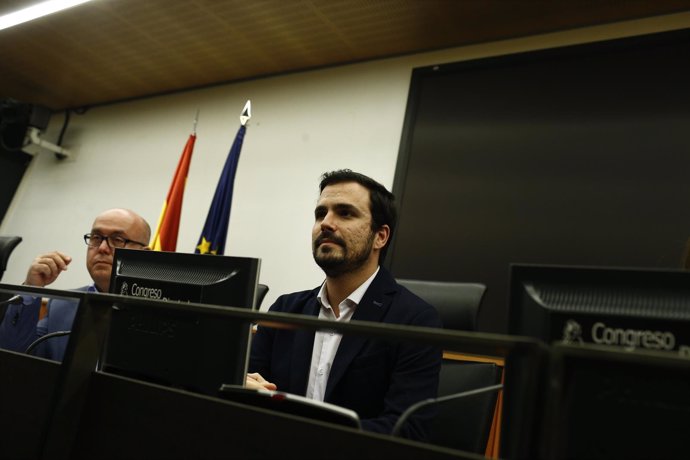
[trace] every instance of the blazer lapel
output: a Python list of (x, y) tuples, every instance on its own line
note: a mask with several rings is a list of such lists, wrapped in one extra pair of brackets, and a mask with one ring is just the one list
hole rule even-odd
[[(315, 333), (313, 331), (302, 329), (295, 330), (294, 343), (292, 350), (290, 377), (290, 386), (293, 392), (300, 395), (305, 395), (307, 387), (314, 340)], [(318, 316), (320, 307), (315, 293), (313, 297), (304, 307), (303, 314), (313, 316)]]
[[(373, 322), (380, 323), (390, 307), (394, 294), (397, 289), (394, 281), (385, 269), (381, 268), (378, 274), (366, 292), (354, 313), (352, 320)], [(352, 334), (343, 335), (331, 368), (324, 399), (327, 401), (330, 395), (352, 361), (370, 339)]]

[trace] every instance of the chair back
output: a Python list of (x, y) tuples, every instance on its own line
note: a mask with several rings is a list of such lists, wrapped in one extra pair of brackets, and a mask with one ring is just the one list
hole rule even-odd
[(256, 296), (255, 309), (258, 310), (261, 306), (262, 302), (266, 295), (269, 290), (269, 288), (267, 285), (258, 283), (257, 287)]
[(476, 330), (477, 314), (486, 290), (485, 284), (475, 283), (430, 281), (404, 279), (397, 279), (398, 283), (435, 307), (440, 315), (444, 328), (449, 329), (472, 331)]
[[(493, 419), (498, 395), (497, 391), (486, 392), (437, 405), (437, 412), (432, 422), (430, 443), (465, 451), (483, 454), (486, 449)], [(441, 371), (438, 396), (441, 397), (495, 385), (501, 382), (502, 369), (494, 363), (467, 362), (444, 360)]]
[(16, 247), (22, 240), (22, 238), (18, 236), (0, 236), (0, 280), (1, 280), (5, 270), (6, 270), (9, 258), (11, 254)]
[[(430, 425), (430, 442), (434, 444), (480, 454), (485, 452), (494, 416), (498, 394), (496, 390), (455, 398), (451, 396), (469, 391), (494, 386), (500, 383), (502, 368), (493, 363), (460, 361), (452, 359), (443, 359), (439, 380), (438, 400), (429, 401), (435, 412)], [(440, 316), (445, 329), (472, 331), (477, 329), (477, 315), (487, 287), (480, 283), (428, 281), (405, 279), (398, 279), (397, 282), (436, 308)], [(410, 411), (424, 410), (413, 406)]]
[(409, 407), (400, 417), (393, 430), (393, 435), (398, 436), (404, 432), (403, 428), (408, 421), (418, 416), (426, 418), (430, 416), (428, 442), (436, 445), (479, 454), (485, 454), (496, 405), (501, 378), (501, 368), (494, 363), (450, 361), (444, 363), (441, 371), (438, 397), (421, 401)]

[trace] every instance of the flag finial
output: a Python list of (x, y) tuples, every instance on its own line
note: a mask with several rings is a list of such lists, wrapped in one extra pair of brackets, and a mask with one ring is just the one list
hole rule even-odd
[(196, 135), (196, 130), (199, 116), (200, 110), (201, 109), (197, 108), (193, 124), (193, 134)]
[(251, 102), (252, 101), (248, 100), (245, 105), (240, 116), (240, 121), (242, 126), (245, 126), (247, 122), (251, 117)]

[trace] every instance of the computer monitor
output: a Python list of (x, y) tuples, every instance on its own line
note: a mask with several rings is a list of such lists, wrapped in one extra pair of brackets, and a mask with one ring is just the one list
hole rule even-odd
[[(104, 371), (206, 394), (216, 395), (222, 384), (244, 384), (248, 355), (251, 324), (247, 321), (210, 311), (204, 312), (138, 305), (117, 304), (112, 313), (112, 318), (101, 367)], [(260, 259), (252, 258), (116, 249), (114, 257), (110, 286), (110, 293), (159, 300), (189, 302), (254, 309), (260, 263)]]
[(535, 265), (513, 264), (511, 268), (509, 311), (509, 334), (535, 337), (546, 342), (561, 341), (568, 343), (589, 343), (635, 349), (676, 352), (684, 356), (690, 356), (690, 272), (675, 270)]

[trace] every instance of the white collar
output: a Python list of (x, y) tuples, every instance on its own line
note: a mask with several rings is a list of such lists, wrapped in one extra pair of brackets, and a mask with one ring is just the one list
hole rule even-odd
[[(348, 301), (354, 305), (358, 305), (361, 301), (364, 295), (380, 270), (380, 266), (377, 266), (377, 268), (373, 274), (351, 293), (346, 298), (344, 301)], [(326, 294), (326, 283), (324, 280), (317, 295), (317, 299), (322, 307), (331, 308), (331, 307)]]

